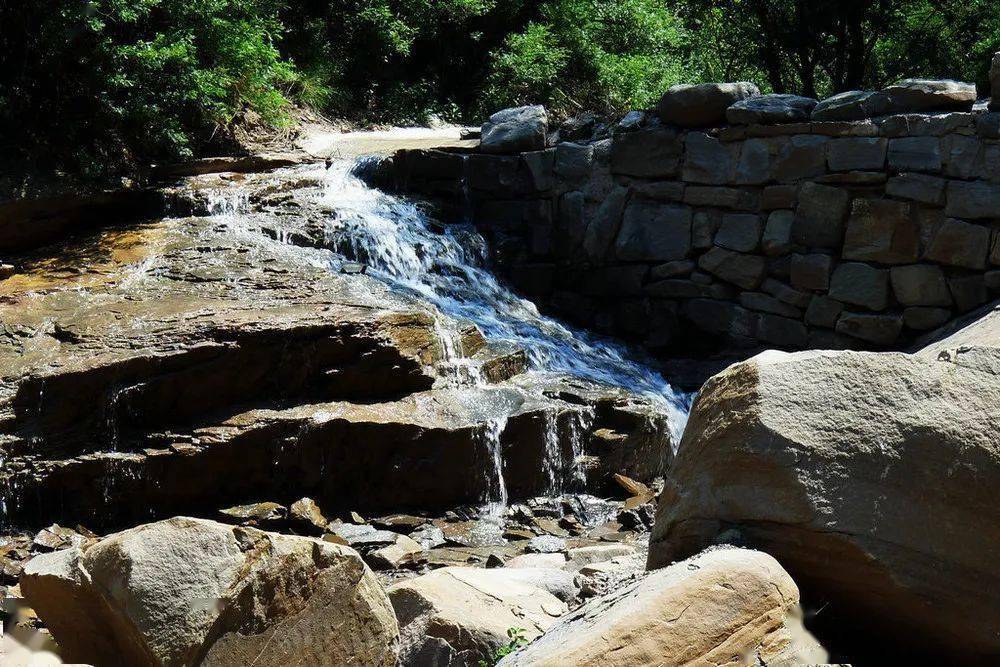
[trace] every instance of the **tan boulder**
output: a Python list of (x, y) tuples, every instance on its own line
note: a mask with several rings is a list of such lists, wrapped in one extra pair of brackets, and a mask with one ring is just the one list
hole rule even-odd
[(1000, 476), (1000, 317), (996, 311), (916, 353), (803, 352), (791, 354), (771, 351), (734, 365), (707, 381), (697, 399), (664, 490), (650, 544), (649, 567), (661, 567), (717, 542), (733, 540), (774, 554), (815, 601), (830, 603), (825, 616), (842, 618), (842, 634), (868, 635), (869, 641), (948, 658), (948, 662), (980, 663), (983, 657), (1000, 655), (1000, 506), (995, 499)]
[(755, 551), (717, 548), (648, 575), (642, 580), (608, 596), (595, 599), (562, 619), (532, 644), (500, 661), (502, 667), (566, 667), (605, 667), (745, 665), (797, 665), (826, 662), (826, 652), (802, 627), (797, 614), (799, 593), (794, 581), (771, 556)]
[(397, 655), (398, 629), (389, 601), (374, 576), (354, 550), (310, 538), (280, 535), (198, 519), (177, 517), (111, 535), (94, 544), (38, 556), (27, 564), (20, 582), (25, 596), (55, 637), (66, 660), (104, 665), (256, 665), (394, 665)]
[[(539, 585), (547, 585), (532, 575), (543, 571), (528, 569), (487, 569), (446, 567), (416, 578), (395, 584), (387, 589), (399, 622), (401, 635), (400, 662), (403, 666), (419, 666), (431, 664), (462, 664), (475, 665), (481, 660), (491, 662), (497, 649), (509, 642), (507, 630), (520, 627), (528, 640), (538, 637), (568, 610), (566, 604)], [(570, 576), (565, 572), (549, 570), (556, 575)]]

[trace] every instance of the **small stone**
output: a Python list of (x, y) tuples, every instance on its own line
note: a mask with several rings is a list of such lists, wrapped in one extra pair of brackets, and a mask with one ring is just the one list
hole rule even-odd
[(4, 280), (14, 275), (16, 271), (16, 269), (14, 265), (6, 263), (0, 263), (0, 280)]
[(326, 528), (328, 521), (321, 511), (318, 505), (311, 498), (302, 498), (291, 505), (289, 509), (289, 521), (295, 528), (309, 534), (321, 535)]
[(902, 328), (902, 320), (901, 316), (857, 313), (844, 312), (839, 319), (836, 328), (837, 332), (881, 346), (889, 346), (897, 340)]
[(526, 552), (548, 554), (566, 552), (566, 543), (565, 539), (551, 535), (542, 535), (530, 539), (528, 544), (525, 548)]
[(857, 262), (846, 262), (841, 264), (834, 270), (830, 285), (830, 296), (845, 303), (863, 306), (874, 311), (884, 310), (888, 306), (889, 292), (888, 271)]
[(287, 515), (287, 509), (282, 505), (271, 502), (263, 502), (231, 507), (219, 510), (219, 516), (224, 522), (252, 526), (273, 526), (283, 522)]
[(373, 569), (380, 570), (399, 569), (412, 555), (421, 553), (424, 549), (419, 543), (404, 535), (395, 535), (393, 543), (373, 549), (364, 554), (364, 559)]
[(712, 247), (715, 234), (718, 229), (721, 225), (721, 214), (717, 212), (703, 211), (695, 211), (692, 223), (692, 247), (696, 249), (706, 249)]
[(431, 524), (425, 524), (408, 535), (411, 539), (418, 543), (425, 549), (431, 549), (446, 544), (446, 539), (444, 533), (441, 529)]
[(485, 563), (485, 568), (497, 568), (504, 567), (505, 563), (501, 557), (494, 553), (490, 553)]
[(89, 538), (72, 529), (55, 524), (52, 525), (39, 531), (32, 539), (32, 548), (39, 551), (54, 551), (68, 548), (81, 546), (87, 542)]

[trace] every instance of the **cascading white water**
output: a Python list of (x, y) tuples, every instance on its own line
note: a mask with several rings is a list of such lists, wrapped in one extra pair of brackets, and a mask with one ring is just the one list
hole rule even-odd
[(532, 370), (563, 373), (626, 389), (652, 401), (668, 416), (674, 436), (679, 436), (686, 419), (686, 397), (676, 393), (659, 373), (637, 360), (620, 345), (574, 329), (541, 315), (533, 304), (511, 292), (488, 269), (485, 240), (469, 225), (436, 225), (414, 203), (372, 189), (351, 174), (351, 162), (334, 162), (326, 173), (322, 203), (338, 211), (337, 219), (331, 222), (327, 236), (333, 248), (369, 266), (368, 273), (402, 291), (410, 292), (429, 302), (450, 317), (474, 322), (489, 340), (513, 343), (526, 351)]

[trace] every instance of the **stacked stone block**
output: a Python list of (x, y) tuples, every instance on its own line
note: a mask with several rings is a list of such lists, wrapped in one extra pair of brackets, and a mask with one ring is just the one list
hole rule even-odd
[(567, 143), (518, 155), (461, 154), (438, 151), (403, 151), (394, 158), (399, 187), (458, 205), (493, 242), (499, 269), (517, 288), (547, 308), (579, 324), (634, 339), (655, 348), (686, 344), (717, 350), (743, 347), (897, 349), (923, 333), (1000, 295), (1000, 114), (975, 112), (894, 115), (878, 119), (735, 126), (700, 130), (653, 124), (620, 128), (611, 138), (589, 144)]

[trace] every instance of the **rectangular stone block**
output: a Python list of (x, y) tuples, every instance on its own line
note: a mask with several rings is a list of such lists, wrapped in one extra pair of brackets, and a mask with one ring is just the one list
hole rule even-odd
[(791, 236), (794, 219), (794, 212), (790, 210), (775, 210), (770, 213), (762, 236), (761, 245), (764, 254), (768, 256), (778, 256), (786, 254), (791, 250), (792, 246)]
[(727, 282), (734, 284), (744, 289), (756, 289), (764, 279), (766, 274), (766, 260), (760, 256), (744, 254), (715, 246), (699, 258), (698, 263), (700, 268)]
[(902, 329), (902, 317), (895, 315), (885, 315), (844, 312), (837, 321), (836, 332), (863, 340), (881, 347), (886, 347), (891, 345), (897, 340)]
[(618, 259), (625, 261), (666, 261), (684, 259), (691, 249), (692, 210), (687, 207), (653, 202), (645, 200), (633, 200), (626, 207), (621, 227), (615, 245), (615, 253)]
[(682, 201), (684, 196), (685, 184), (679, 181), (660, 181), (630, 180), (628, 184), (634, 195), (659, 201), (678, 202)]
[(762, 230), (762, 222), (759, 215), (744, 213), (727, 213), (722, 216), (722, 223), (715, 237), (715, 244), (724, 248), (741, 252), (750, 252), (755, 251), (759, 243)]
[(934, 205), (943, 205), (945, 201), (945, 188), (947, 181), (942, 178), (916, 173), (905, 173), (889, 178), (886, 189), (886, 194), (898, 198), (911, 200)]
[(654, 266), (651, 270), (650, 277), (655, 280), (677, 277), (691, 274), (696, 267), (696, 263), (692, 260), (676, 260)]
[(786, 209), (794, 209), (798, 200), (798, 188), (794, 185), (774, 185), (765, 187), (761, 196), (760, 206), (763, 210)]
[(981, 160), (982, 142), (979, 138), (956, 135), (951, 135), (941, 140), (943, 158), (946, 162), (945, 171), (946, 176), (955, 178), (968, 179), (973, 177)]
[(843, 257), (847, 259), (877, 262), (885, 264), (902, 264), (915, 262), (918, 258), (920, 236), (918, 224), (909, 204), (892, 200), (880, 199), (854, 199), (843, 245)]
[(732, 182), (740, 147), (740, 143), (724, 143), (715, 138), (700, 132), (688, 132), (684, 139), (684, 155), (682, 173), (683, 180), (690, 183), (720, 185)]
[(741, 338), (755, 338), (757, 333), (758, 315), (747, 310), (731, 302), (706, 299), (693, 299), (684, 302), (681, 311), (683, 317), (701, 331), (718, 335), (725, 335)]
[(850, 195), (843, 189), (807, 182), (800, 187), (799, 202), (793, 227), (792, 239), (797, 244), (812, 248), (822, 248), (835, 249), (841, 246), (844, 233), (844, 222), (848, 209)]
[(897, 300), (904, 306), (950, 306), (952, 302), (951, 294), (944, 273), (939, 266), (927, 264), (917, 264), (913, 265), (892, 267), (890, 271), (890, 281)]
[(990, 240), (990, 230), (986, 226), (949, 218), (935, 227), (925, 254), (926, 259), (943, 264), (973, 269), (985, 269), (989, 250)]
[(665, 127), (658, 127), (629, 132), (619, 133), (613, 136), (610, 153), (611, 173), (644, 178), (669, 177), (677, 174), (683, 147), (676, 131)]
[(833, 171), (872, 170), (884, 170), (887, 148), (887, 140), (883, 138), (871, 137), (851, 137), (834, 139), (826, 145), (828, 167)]
[(889, 276), (887, 270), (879, 269), (867, 264), (856, 262), (847, 262), (839, 265), (832, 274), (830, 288), (830, 296), (844, 303), (862, 306), (874, 311), (884, 310), (889, 304)]
[(734, 176), (734, 183), (742, 185), (758, 185), (766, 182), (771, 178), (772, 163), (777, 146), (775, 142), (764, 139), (749, 139), (741, 144), (741, 149)]
[(706, 186), (688, 185), (684, 192), (684, 203), (694, 206), (707, 206), (737, 210), (750, 211), (756, 210), (759, 206), (760, 196), (758, 191), (716, 186)]
[(799, 289), (822, 291), (828, 289), (834, 260), (830, 255), (822, 254), (796, 254), (791, 257), (790, 278), (793, 286)]
[(651, 283), (645, 286), (645, 292), (648, 296), (656, 298), (677, 299), (702, 298), (725, 299), (734, 298), (734, 288), (719, 283), (703, 284), (697, 283), (690, 280), (678, 279), (667, 279)]
[[(553, 189), (555, 184), (554, 177), (554, 166), (556, 154), (556, 149), (547, 149), (540, 151), (525, 152), (521, 154), (522, 164), (527, 175), (526, 180), (529, 185), (529, 191), (536, 193), (546, 192)], [(582, 175), (578, 180), (582, 182), (586, 175)]]
[(791, 136), (782, 146), (773, 164), (773, 177), (776, 181), (785, 183), (798, 181), (815, 177), (826, 172), (826, 155), (825, 146), (830, 138), (822, 136), (804, 134)]
[(810, 133), (820, 135), (835, 137), (874, 137), (878, 136), (878, 128), (871, 120), (865, 120), (861, 121), (815, 121), (811, 123)]
[(843, 303), (825, 295), (814, 295), (811, 300), (805, 314), (805, 321), (808, 325), (822, 327), (831, 329), (835, 328), (838, 319), (843, 309)]
[(562, 142), (556, 146), (554, 160), (554, 173), (558, 179), (575, 189), (581, 187), (590, 174), (593, 161), (594, 149), (592, 145), (586, 145), (569, 142)]
[(985, 304), (990, 298), (983, 274), (952, 276), (948, 278), (949, 289), (959, 312), (966, 312)]
[(739, 295), (741, 305), (750, 310), (770, 313), (793, 318), (801, 318), (802, 314), (801, 310), (790, 305), (782, 302), (770, 295), (759, 292), (744, 292)]
[(810, 303), (811, 297), (809, 293), (797, 290), (786, 284), (778, 280), (771, 278), (766, 278), (760, 287), (763, 291), (783, 302), (798, 308), (805, 308)]
[(940, 140), (935, 137), (925, 136), (896, 138), (889, 140), (888, 155), (888, 162), (891, 169), (898, 171), (908, 171), (939, 172), (942, 166)]
[(977, 181), (970, 182), (950, 181), (947, 186), (946, 193), (947, 202), (945, 212), (948, 216), (972, 219), (999, 218), (1000, 209), (1000, 185)]
[(779, 347), (793, 349), (802, 349), (808, 345), (808, 332), (806, 326), (799, 320), (766, 313), (762, 313), (759, 317), (757, 335), (758, 339)]
[(714, 237), (721, 224), (722, 213), (717, 211), (696, 211), (693, 216), (692, 231), (692, 247), (698, 249), (704, 249), (711, 248), (714, 244)]
[(920, 331), (928, 330), (936, 328), (946, 323), (952, 316), (952, 311), (946, 308), (928, 307), (918, 307), (907, 307), (903, 312), (903, 320), (906, 327)]

